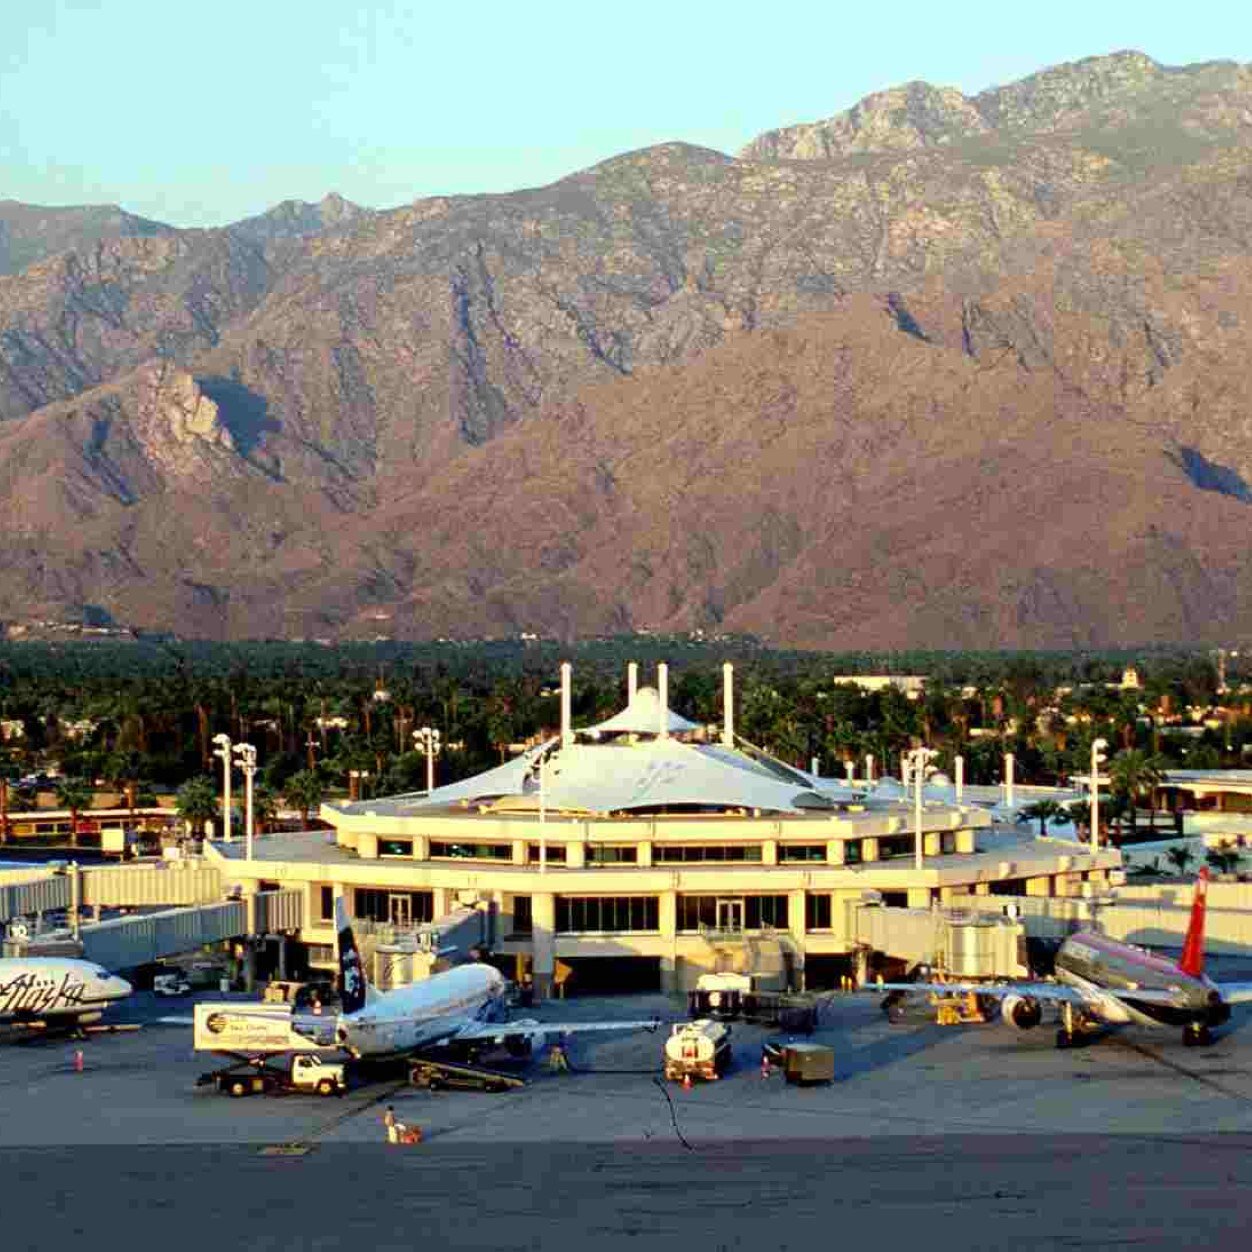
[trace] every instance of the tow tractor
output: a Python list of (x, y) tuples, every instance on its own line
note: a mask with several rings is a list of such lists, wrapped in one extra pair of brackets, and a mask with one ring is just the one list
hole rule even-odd
[(237, 1098), (257, 1094), (315, 1093), (325, 1097), (342, 1095), (346, 1092), (345, 1066), (341, 1063), (329, 1062), (314, 1054), (297, 1054), (275, 1065), (270, 1058), (258, 1056), (237, 1058), (231, 1065), (201, 1075), (197, 1080), (197, 1086), (212, 1086), (221, 1092)]

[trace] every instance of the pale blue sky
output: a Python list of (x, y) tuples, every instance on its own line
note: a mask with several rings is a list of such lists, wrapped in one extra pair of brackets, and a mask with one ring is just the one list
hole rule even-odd
[(177, 225), (217, 225), (257, 212), (285, 198), (317, 199), (330, 190), (378, 208), (437, 194), (497, 191), (540, 185), (625, 150), (679, 139), (733, 152), (762, 130), (830, 116), (872, 91), (916, 78), (973, 92), (1058, 62), (1134, 47), (1169, 65), (1216, 59), (1252, 61), (1252, 26), (1246, 0), (1166, 5), (1144, 0), (1062, 0), (1027, 6), (999, 0), (792, 3), (716, 4), (694, 0), (457, 2), (281, 0), (0, 0), (0, 197), (50, 204), (110, 202)]

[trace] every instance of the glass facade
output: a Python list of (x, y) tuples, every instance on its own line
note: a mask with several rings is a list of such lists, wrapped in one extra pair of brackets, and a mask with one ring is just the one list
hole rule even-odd
[[(703, 927), (713, 929), (725, 928), (728, 917), (742, 917), (742, 928), (746, 930), (758, 930), (768, 926), (778, 929), (786, 929), (788, 900), (785, 894), (773, 895), (747, 895), (731, 897), (714, 895), (679, 895), (677, 901), (677, 927), (678, 931), (697, 932)], [(742, 910), (726, 908), (728, 904), (741, 904)]]
[(505, 843), (481, 844), (432, 840), (430, 844), (430, 858), (468, 859), (512, 861), (512, 846)]
[(636, 864), (638, 860), (638, 847), (634, 845), (612, 845), (588, 844), (586, 848), (586, 865)]
[(778, 863), (807, 862), (826, 862), (826, 844), (778, 844)]
[(358, 918), (384, 923), (413, 924), (432, 921), (433, 917), (433, 899), (431, 891), (398, 891), (387, 888), (356, 887), (353, 893), (353, 915)]
[(614, 897), (610, 896), (557, 896), (555, 902), (555, 930), (559, 933), (612, 932), (656, 932), (659, 928), (659, 910), (657, 896)]
[(378, 843), (378, 853), (380, 857), (389, 856), (412, 857), (413, 841), (409, 839), (380, 839)]
[(513, 898), (512, 933), (518, 935), (531, 935), (533, 931), (532, 908), (532, 897), (524, 895), (518, 895)]
[(820, 893), (807, 893), (805, 903), (805, 929), (811, 931), (830, 930), (832, 925), (832, 902), (830, 894)]
[(737, 862), (760, 863), (762, 859), (762, 847), (758, 844), (696, 845), (677, 844), (673, 845), (656, 844), (653, 850), (654, 864), (717, 862)]
[[(567, 860), (567, 847), (563, 844), (548, 843), (544, 849), (544, 864), (565, 864)], [(531, 842), (528, 846), (528, 859), (530, 864), (537, 866), (540, 862), (540, 844)]]

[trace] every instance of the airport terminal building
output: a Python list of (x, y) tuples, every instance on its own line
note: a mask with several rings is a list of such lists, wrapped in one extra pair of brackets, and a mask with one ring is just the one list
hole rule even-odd
[(600, 724), (576, 729), (570, 722), (569, 671), (563, 668), (561, 733), (498, 768), (429, 792), (322, 807), (333, 830), (259, 838), (250, 862), (240, 842), (214, 844), (207, 852), (245, 892), (295, 887), (305, 892), (303, 939), (316, 966), (332, 965), (336, 896), (368, 927), (401, 933), (470, 905), (489, 914), (489, 947), (543, 996), (568, 975), (571, 989), (683, 990), (703, 972), (773, 966), (795, 987), (835, 986), (857, 954), (856, 912), (867, 904), (924, 908), (958, 903), (970, 895), (1078, 896), (1106, 883), (1121, 854), (997, 827), (985, 807), (928, 798), (920, 807), (896, 784), (851, 786), (796, 770), (739, 739), (734, 732), (731, 674), (726, 672), (725, 713), (721, 727), (696, 726), (668, 709), (664, 666), (656, 687), (630, 688), (627, 708)]

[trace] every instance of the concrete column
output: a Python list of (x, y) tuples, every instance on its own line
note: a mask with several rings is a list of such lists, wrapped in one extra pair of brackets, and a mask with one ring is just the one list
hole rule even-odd
[(358, 834), (357, 848), (358, 856), (362, 859), (378, 859), (378, 838), (377, 834), (363, 832)]
[(433, 887), (432, 892), (432, 914), (435, 919), (445, 916), (449, 910), (449, 904), (451, 896), (450, 889), (442, 887)]
[(794, 955), (795, 985), (793, 990), (802, 991), (805, 987), (805, 973), (806, 893), (803, 889), (788, 891), (788, 930), (795, 948)]
[(927, 832), (923, 834), (923, 848), (924, 856), (928, 857), (939, 856), (941, 853), (941, 834), (938, 832)]
[(532, 948), (533, 956), (532, 975), (536, 1000), (551, 998), (555, 958), (554, 948), (555, 914), (555, 896), (551, 893), (537, 893), (532, 895)]
[(412, 855), (414, 860), (425, 861), (429, 859), (429, 854), (430, 841), (428, 836), (422, 835), (415, 835), (413, 839)]
[(514, 841), (512, 848), (512, 864), (520, 866), (525, 866), (528, 862), (528, 845), (527, 841), (519, 839)]
[(1044, 875), (1026, 879), (1025, 891), (1027, 896), (1048, 898), (1051, 893), (1051, 876)]
[(658, 921), (660, 934), (665, 947), (665, 952), (661, 958), (661, 990), (667, 994), (673, 994), (681, 990), (678, 969), (677, 944), (677, 893), (673, 891), (663, 891), (658, 896)]
[(986, 882), (981, 882), (974, 884), (973, 893), (976, 896), (989, 896), (991, 893), (990, 888), (990, 884)]
[(874, 837), (866, 837), (861, 840), (862, 850), (862, 862), (868, 862), (878, 861), (879, 857), (878, 839)]
[(653, 864), (653, 846), (651, 841), (642, 841), (637, 846), (637, 864), (641, 867), (651, 867)]
[(566, 851), (566, 866), (572, 868), (584, 868), (586, 863), (585, 853), (586, 845), (580, 841), (575, 841), (565, 845)]
[(927, 887), (909, 887), (907, 894), (907, 906), (911, 909), (927, 909), (931, 907), (931, 889)]
[(971, 854), (975, 852), (975, 831), (970, 828), (955, 831), (956, 850), (957, 854)]
[(762, 843), (762, 865), (778, 865), (778, 844), (776, 840), (764, 840)]
[(278, 979), (285, 981), (288, 977), (288, 946), (289, 942), (286, 935), (280, 935), (278, 946)]
[(843, 840), (827, 840), (826, 845), (826, 854), (828, 863), (834, 865), (841, 865), (845, 863), (845, 845)]

